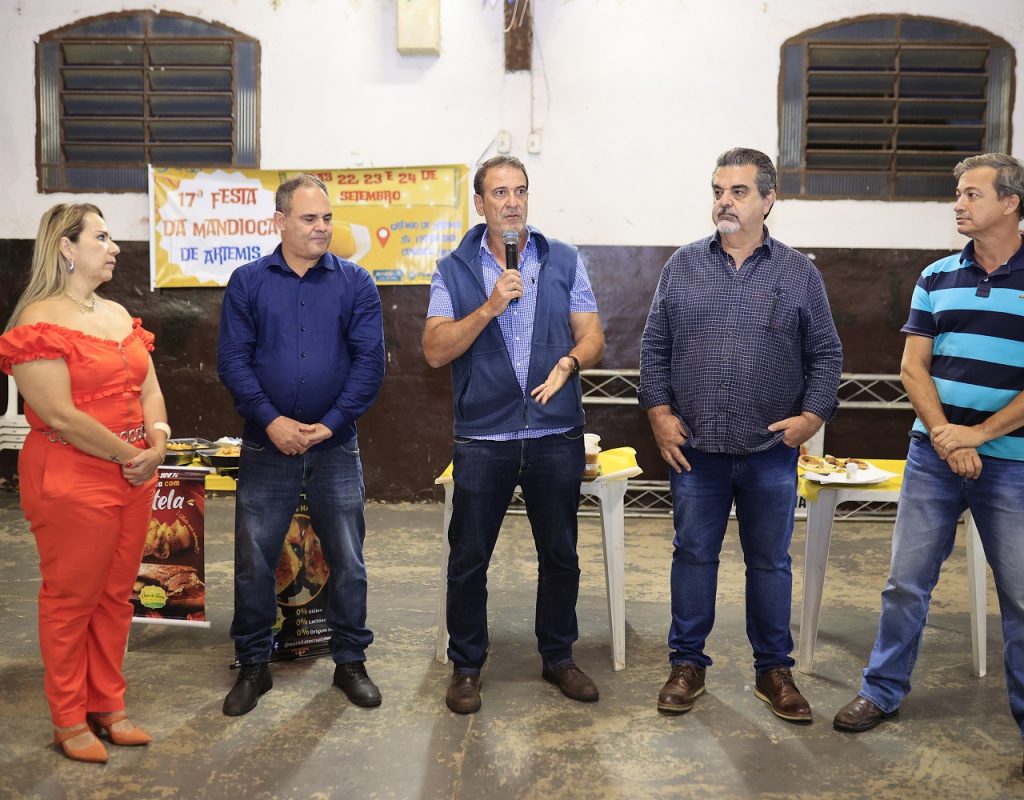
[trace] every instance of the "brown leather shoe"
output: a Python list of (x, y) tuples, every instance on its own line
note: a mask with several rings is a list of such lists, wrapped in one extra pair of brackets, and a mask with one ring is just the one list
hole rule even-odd
[(563, 695), (577, 701), (584, 702), (596, 702), (599, 698), (599, 691), (594, 681), (574, 664), (555, 669), (551, 669), (545, 666), (542, 671), (543, 679), (558, 686)]
[(790, 668), (777, 667), (766, 671), (756, 678), (754, 694), (760, 699), (768, 703), (773, 713), (781, 719), (794, 722), (812, 722), (812, 713), (809, 704), (796, 687)]
[(474, 674), (454, 672), (450, 681), (446, 694), (446, 703), (449, 709), (455, 713), (462, 714), (469, 714), (474, 713), (480, 709), (482, 703), (480, 693), (481, 679), (479, 674)]
[(696, 697), (704, 693), (705, 689), (705, 678), (706, 670), (687, 663), (673, 666), (668, 680), (659, 693), (658, 698), (658, 710), (675, 715), (687, 712), (692, 709)]
[(861, 696), (858, 696), (839, 710), (834, 719), (833, 726), (836, 730), (852, 733), (858, 733), (867, 731), (877, 726), (880, 722), (897, 714), (899, 709), (890, 713), (885, 712), (871, 701)]

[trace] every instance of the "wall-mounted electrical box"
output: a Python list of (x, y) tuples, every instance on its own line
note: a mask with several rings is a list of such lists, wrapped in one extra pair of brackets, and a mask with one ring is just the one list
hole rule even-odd
[(440, 10), (441, 0), (397, 0), (397, 50), (401, 55), (440, 55)]

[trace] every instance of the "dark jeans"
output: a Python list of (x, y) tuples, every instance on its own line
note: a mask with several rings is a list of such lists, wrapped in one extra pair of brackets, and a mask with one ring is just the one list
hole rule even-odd
[(719, 558), (730, 510), (734, 502), (746, 571), (746, 632), (753, 649), (755, 671), (759, 674), (773, 667), (793, 667), (793, 642), (790, 630), (792, 590), (791, 560), (788, 552), (792, 534), (796, 499), (798, 450), (779, 444), (767, 451), (745, 455), (705, 453), (688, 446), (684, 451), (693, 471), (670, 474), (674, 511), (675, 535), (671, 576), (672, 620), (668, 640), (672, 665), (690, 663), (705, 669), (713, 663), (705, 652), (705, 644), (714, 624)]
[(327, 618), (331, 633), (331, 652), (335, 662), (364, 661), (364, 650), (374, 639), (366, 624), (367, 577), (361, 548), (365, 537), (363, 476), (357, 437), (331, 449), (287, 457), (272, 446), (263, 448), (244, 446), (241, 453), (235, 517), (235, 609), (231, 632), (240, 664), (267, 662), (271, 654), (273, 640), (271, 629), (276, 620), (275, 571), (278, 565), (284, 540), (302, 491), (306, 493), (312, 527), (318, 535), (330, 572)]
[(583, 428), (576, 428), (564, 434), (504, 442), (456, 438), (454, 448), (454, 482), (453, 510), (448, 533), (451, 550), (448, 567), (447, 622), (450, 639), (448, 654), (456, 670), (478, 674), (487, 657), (487, 570), (504, 516), (517, 483), (522, 489), (539, 561), (535, 625), (539, 651), (545, 666), (556, 668), (572, 662), (572, 645), (579, 636), (575, 611), (580, 574), (576, 549), (579, 492), (584, 463)]

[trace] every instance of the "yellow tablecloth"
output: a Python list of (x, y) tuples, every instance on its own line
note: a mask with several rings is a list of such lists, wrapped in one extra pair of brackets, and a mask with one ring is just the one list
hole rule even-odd
[(234, 492), (236, 489), (236, 481), (233, 476), (211, 472), (205, 477), (205, 489), (211, 491)]
[[(897, 491), (901, 488), (906, 461), (902, 460), (872, 459), (863, 459), (879, 469), (888, 472), (894, 473), (894, 477), (880, 483), (872, 484), (862, 484), (838, 482), (825, 484), (830, 488), (855, 488), (859, 490)], [(822, 484), (804, 477), (804, 470), (798, 467), (798, 494), (807, 500), (813, 502), (817, 501)]]

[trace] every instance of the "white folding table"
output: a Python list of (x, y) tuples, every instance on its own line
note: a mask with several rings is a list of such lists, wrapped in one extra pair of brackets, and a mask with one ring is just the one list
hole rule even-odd
[[(895, 502), (899, 500), (905, 460), (871, 460), (879, 469), (894, 473), (896, 477), (879, 484), (814, 484), (802, 476), (799, 481), (799, 493), (806, 500), (807, 514), (803, 594), (801, 609), (797, 669), (805, 673), (811, 673), (820, 615), (824, 581), (836, 507), (845, 501), (878, 502)], [(974, 672), (980, 677), (986, 674), (986, 595), (985, 556), (973, 519), (968, 511), (965, 517), (969, 599), (972, 643), (972, 657)]]

